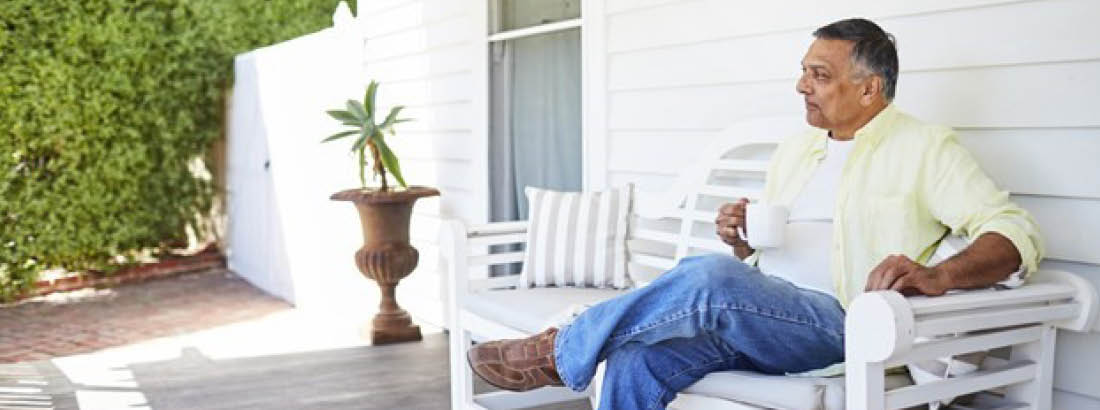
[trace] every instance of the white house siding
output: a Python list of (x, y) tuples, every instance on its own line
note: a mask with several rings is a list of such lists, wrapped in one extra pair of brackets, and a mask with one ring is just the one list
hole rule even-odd
[(399, 157), (406, 181), (411, 184), (432, 186), (441, 190), (441, 197), (422, 200), (415, 206), (411, 240), (421, 254), (419, 267), (398, 289), (399, 302), (422, 321), (442, 326), (442, 266), (440, 261), (437, 235), (440, 217), (458, 217), (475, 222), (484, 222), (487, 214), (486, 173), (474, 165), (476, 154), (484, 145), (474, 139), (474, 90), (473, 76), (476, 26), (473, 12), (456, 0), (424, 0), (372, 1), (364, 0), (359, 3), (358, 21), (365, 35), (364, 70), (366, 77), (380, 82), (379, 103), (383, 109), (399, 104), (407, 107), (402, 115), (416, 120), (398, 126), (398, 135), (387, 139)]
[[(1100, 111), (1095, 101), (1100, 92), (1100, 2), (1089, 0), (1011, 1), (976, 0), (816, 2), (812, 1), (738, 2), (719, 0), (606, 0), (606, 15), (600, 19), (606, 35), (606, 180), (613, 185), (633, 181), (644, 191), (662, 191), (673, 182), (675, 173), (699, 154), (696, 150), (732, 121), (767, 115), (801, 113), (801, 101), (794, 90), (800, 60), (816, 27), (844, 17), (861, 16), (873, 19), (897, 37), (901, 67), (896, 104), (921, 119), (953, 126), (982, 164), (1040, 222), (1051, 256), (1044, 266), (1077, 272), (1100, 286), (1100, 129)], [(1100, 368), (1100, 333), (1083, 334), (1059, 334), (1055, 409), (1100, 409), (1100, 385), (1095, 378), (1095, 369)]]

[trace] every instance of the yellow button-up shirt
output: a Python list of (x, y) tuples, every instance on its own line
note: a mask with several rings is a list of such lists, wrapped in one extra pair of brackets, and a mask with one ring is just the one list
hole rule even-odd
[[(987, 232), (999, 233), (1011, 241), (1021, 255), (1024, 273), (1036, 271), (1043, 252), (1043, 245), (1036, 223), (1026, 211), (1010, 201), (1008, 192), (999, 189), (981, 169), (968, 151), (958, 143), (955, 134), (950, 128), (927, 124), (899, 111), (891, 104), (855, 133), (853, 150), (844, 166), (837, 192), (830, 256), (830, 269), (835, 292), (844, 308), (863, 291), (869, 272), (890, 254), (903, 254), (920, 263), (926, 263), (946, 234), (963, 235), (972, 240)], [(765, 202), (789, 207), (810, 178), (826, 152), (827, 130), (813, 129), (782, 141), (770, 162), (763, 198)], [(758, 252), (745, 260), (754, 265), (759, 256)]]

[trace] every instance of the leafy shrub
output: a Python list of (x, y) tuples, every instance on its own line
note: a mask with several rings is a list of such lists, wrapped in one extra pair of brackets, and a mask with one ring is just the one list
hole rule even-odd
[(195, 169), (210, 161), (210, 148), (222, 133), (224, 91), (230, 86), (233, 55), (255, 48), (292, 38), (329, 26), (338, 0), (3, 0), (0, 4), (0, 174), (0, 301), (9, 299), (30, 287), (39, 271), (50, 268), (111, 271), (125, 256), (184, 240), (187, 227), (198, 229), (200, 219), (209, 212), (215, 187)]

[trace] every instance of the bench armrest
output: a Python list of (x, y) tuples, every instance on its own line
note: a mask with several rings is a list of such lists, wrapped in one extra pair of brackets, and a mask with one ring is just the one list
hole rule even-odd
[[(902, 358), (912, 350), (917, 339), (1039, 324), (1049, 324), (1066, 330), (1089, 331), (1097, 315), (1097, 292), (1090, 283), (1075, 275), (1059, 271), (1041, 271), (1036, 273), (1034, 281), (1015, 289), (987, 289), (955, 292), (936, 297), (918, 296), (906, 298), (893, 291), (880, 291), (864, 293), (855, 299), (849, 307), (846, 320), (846, 351), (863, 361), (886, 362)], [(965, 351), (943, 353), (957, 354)]]
[(448, 286), (452, 301), (459, 301), (470, 292), (482, 289), (515, 286), (518, 280), (517, 275), (491, 278), (486, 275), (474, 275), (491, 265), (515, 263), (523, 261), (523, 252), (513, 252), (488, 254), (488, 246), (497, 245), (526, 243), (527, 221), (489, 223), (489, 224), (469, 226), (457, 219), (447, 219), (443, 222), (440, 241), (442, 252), (446, 260)]

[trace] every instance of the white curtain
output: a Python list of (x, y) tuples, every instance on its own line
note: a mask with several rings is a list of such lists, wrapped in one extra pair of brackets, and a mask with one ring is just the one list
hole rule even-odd
[(525, 220), (528, 215), (527, 202), (522, 189), (529, 186), (558, 190), (575, 191), (581, 189), (581, 171), (580, 30), (573, 29), (564, 31), (492, 43), (491, 49), (490, 200), (492, 221)]

